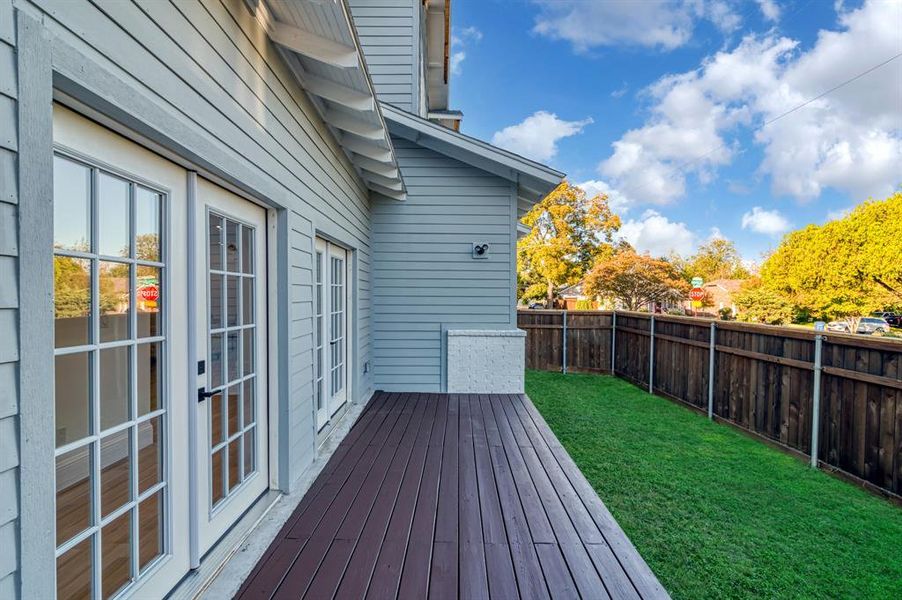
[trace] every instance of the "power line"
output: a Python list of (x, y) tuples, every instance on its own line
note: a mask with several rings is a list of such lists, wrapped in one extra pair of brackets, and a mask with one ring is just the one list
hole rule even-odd
[[(902, 57), (902, 52), (893, 56), (855, 75), (818, 95), (813, 97), (769, 120), (753, 130), (753, 132), (758, 132), (773, 123), (824, 97), (869, 74), (897, 59)], [(670, 176), (703, 159), (726, 146), (726, 142), (722, 142), (710, 150), (701, 155), (680, 164), (665, 173), (664, 178), (666, 181)], [(649, 186), (647, 184), (641, 187), (636, 191), (641, 191)], [(635, 195), (634, 191), (631, 195)]]

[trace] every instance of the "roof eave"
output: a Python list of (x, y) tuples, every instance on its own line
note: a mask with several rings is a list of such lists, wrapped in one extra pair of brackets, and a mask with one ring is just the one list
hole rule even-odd
[[(406, 186), (400, 175), (388, 128), (364, 59), (364, 55), (345, 0), (316, 4), (318, 11), (310, 13), (304, 24), (294, 18), (295, 11), (281, 10), (270, 0), (245, 0), (246, 5), (276, 47), (342, 148), (366, 187), (372, 192), (384, 195), (390, 189), (392, 198), (403, 200), (406, 196)], [(283, 5), (292, 3), (300, 14), (312, 3), (308, 0), (279, 1)], [(319, 18), (322, 14), (330, 23), (330, 27)], [(379, 177), (375, 184), (372, 175)], [(385, 182), (386, 174), (391, 181)]]
[(513, 182), (518, 185), (518, 198), (529, 205), (534, 204), (542, 199), (559, 185), (565, 176), (562, 172), (472, 137), (460, 133), (406, 112), (384, 103), (380, 104), (391, 134), (411, 141)]

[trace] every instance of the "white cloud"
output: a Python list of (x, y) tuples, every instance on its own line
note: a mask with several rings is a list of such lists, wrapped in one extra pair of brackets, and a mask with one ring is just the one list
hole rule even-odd
[(450, 56), (450, 70), (453, 75), (458, 75), (462, 72), (461, 64), (466, 57), (466, 52), (462, 50), (453, 52)]
[(462, 64), (467, 55), (465, 49), (469, 45), (473, 43), (477, 43), (482, 40), (483, 36), (482, 32), (474, 26), (470, 26), (452, 32), (451, 41), (452, 51), (450, 57), (450, 70), (453, 75), (460, 75), (462, 71)]
[(609, 95), (614, 98), (620, 98), (627, 94), (629, 87), (628, 83), (624, 82), (622, 86), (614, 90)]
[(781, 11), (775, 0), (756, 0), (763, 16), (770, 21), (779, 21)]
[(671, 221), (659, 213), (653, 210), (646, 210), (639, 219), (631, 219), (622, 224), (619, 235), (640, 252), (647, 252), (653, 256), (666, 256), (673, 252), (686, 256), (692, 254), (696, 245), (696, 237), (688, 228), (685, 223)]
[(600, 194), (607, 196), (609, 206), (614, 213), (621, 214), (628, 212), (632, 201), (622, 193), (608, 185), (605, 181), (599, 180), (590, 180), (576, 184), (576, 186), (582, 188), (590, 198)]
[(762, 125), (902, 50), (898, 24), (902, 19), (902, 3), (868, 0), (861, 8), (840, 14), (840, 31), (821, 31), (812, 49), (801, 53), (798, 41), (772, 34), (746, 36), (735, 48), (710, 55), (696, 70), (664, 77), (644, 91), (652, 103), (648, 119), (642, 126), (628, 131), (613, 144), (613, 154), (599, 164), (599, 172), (614, 187), (641, 203), (665, 204), (685, 196), (688, 175), (696, 177), (703, 183), (713, 180), (719, 167), (730, 163), (738, 150), (736, 134), (757, 128), (754, 139), (764, 150), (758, 174), (769, 177), (773, 194), (792, 196), (800, 200), (814, 199), (827, 187), (843, 191), (859, 199), (889, 194), (900, 181), (902, 170), (902, 59), (767, 125)]
[(495, 133), (492, 139), (493, 144), (538, 161), (549, 161), (557, 154), (557, 144), (561, 139), (575, 135), (581, 132), (585, 127), (593, 122), (591, 118), (575, 121), (566, 121), (559, 118), (556, 114), (545, 111), (538, 111), (518, 124), (509, 126)]
[(777, 236), (789, 230), (792, 226), (787, 219), (777, 210), (766, 210), (761, 207), (757, 206), (750, 211), (743, 214), (741, 222), (742, 228), (766, 235)]
[(854, 208), (854, 206), (850, 206), (844, 208), (828, 211), (826, 218), (826, 221), (830, 221), (837, 220), (844, 218), (849, 215)]
[(707, 241), (719, 240), (723, 240), (727, 239), (720, 229), (715, 226), (710, 229), (710, 233)]
[(541, 35), (570, 42), (578, 53), (592, 48), (602, 46), (634, 45), (672, 50), (685, 44), (690, 40), (696, 22), (700, 19), (709, 20), (725, 33), (729, 33), (737, 29), (742, 19), (733, 10), (730, 3), (725, 0), (616, 0), (593, 1), (578, 0), (534, 0), (540, 9), (533, 31)]

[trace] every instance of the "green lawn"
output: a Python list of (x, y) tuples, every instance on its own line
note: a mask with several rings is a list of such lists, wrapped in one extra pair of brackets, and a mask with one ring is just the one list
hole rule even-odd
[(652, 396), (619, 379), (604, 376), (527, 371), (527, 393), (673, 598), (902, 598), (902, 508), (829, 475), (809, 468), (805, 463), (668, 400)]

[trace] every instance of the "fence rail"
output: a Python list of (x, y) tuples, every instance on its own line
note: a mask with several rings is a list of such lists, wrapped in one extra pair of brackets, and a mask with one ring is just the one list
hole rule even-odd
[(654, 393), (677, 400), (808, 456), (812, 462), (834, 468), (897, 496), (902, 494), (902, 343), (891, 340), (695, 318), (629, 312), (623, 311), (519, 311), (518, 326), (527, 331), (526, 368), (581, 372), (612, 373)]

